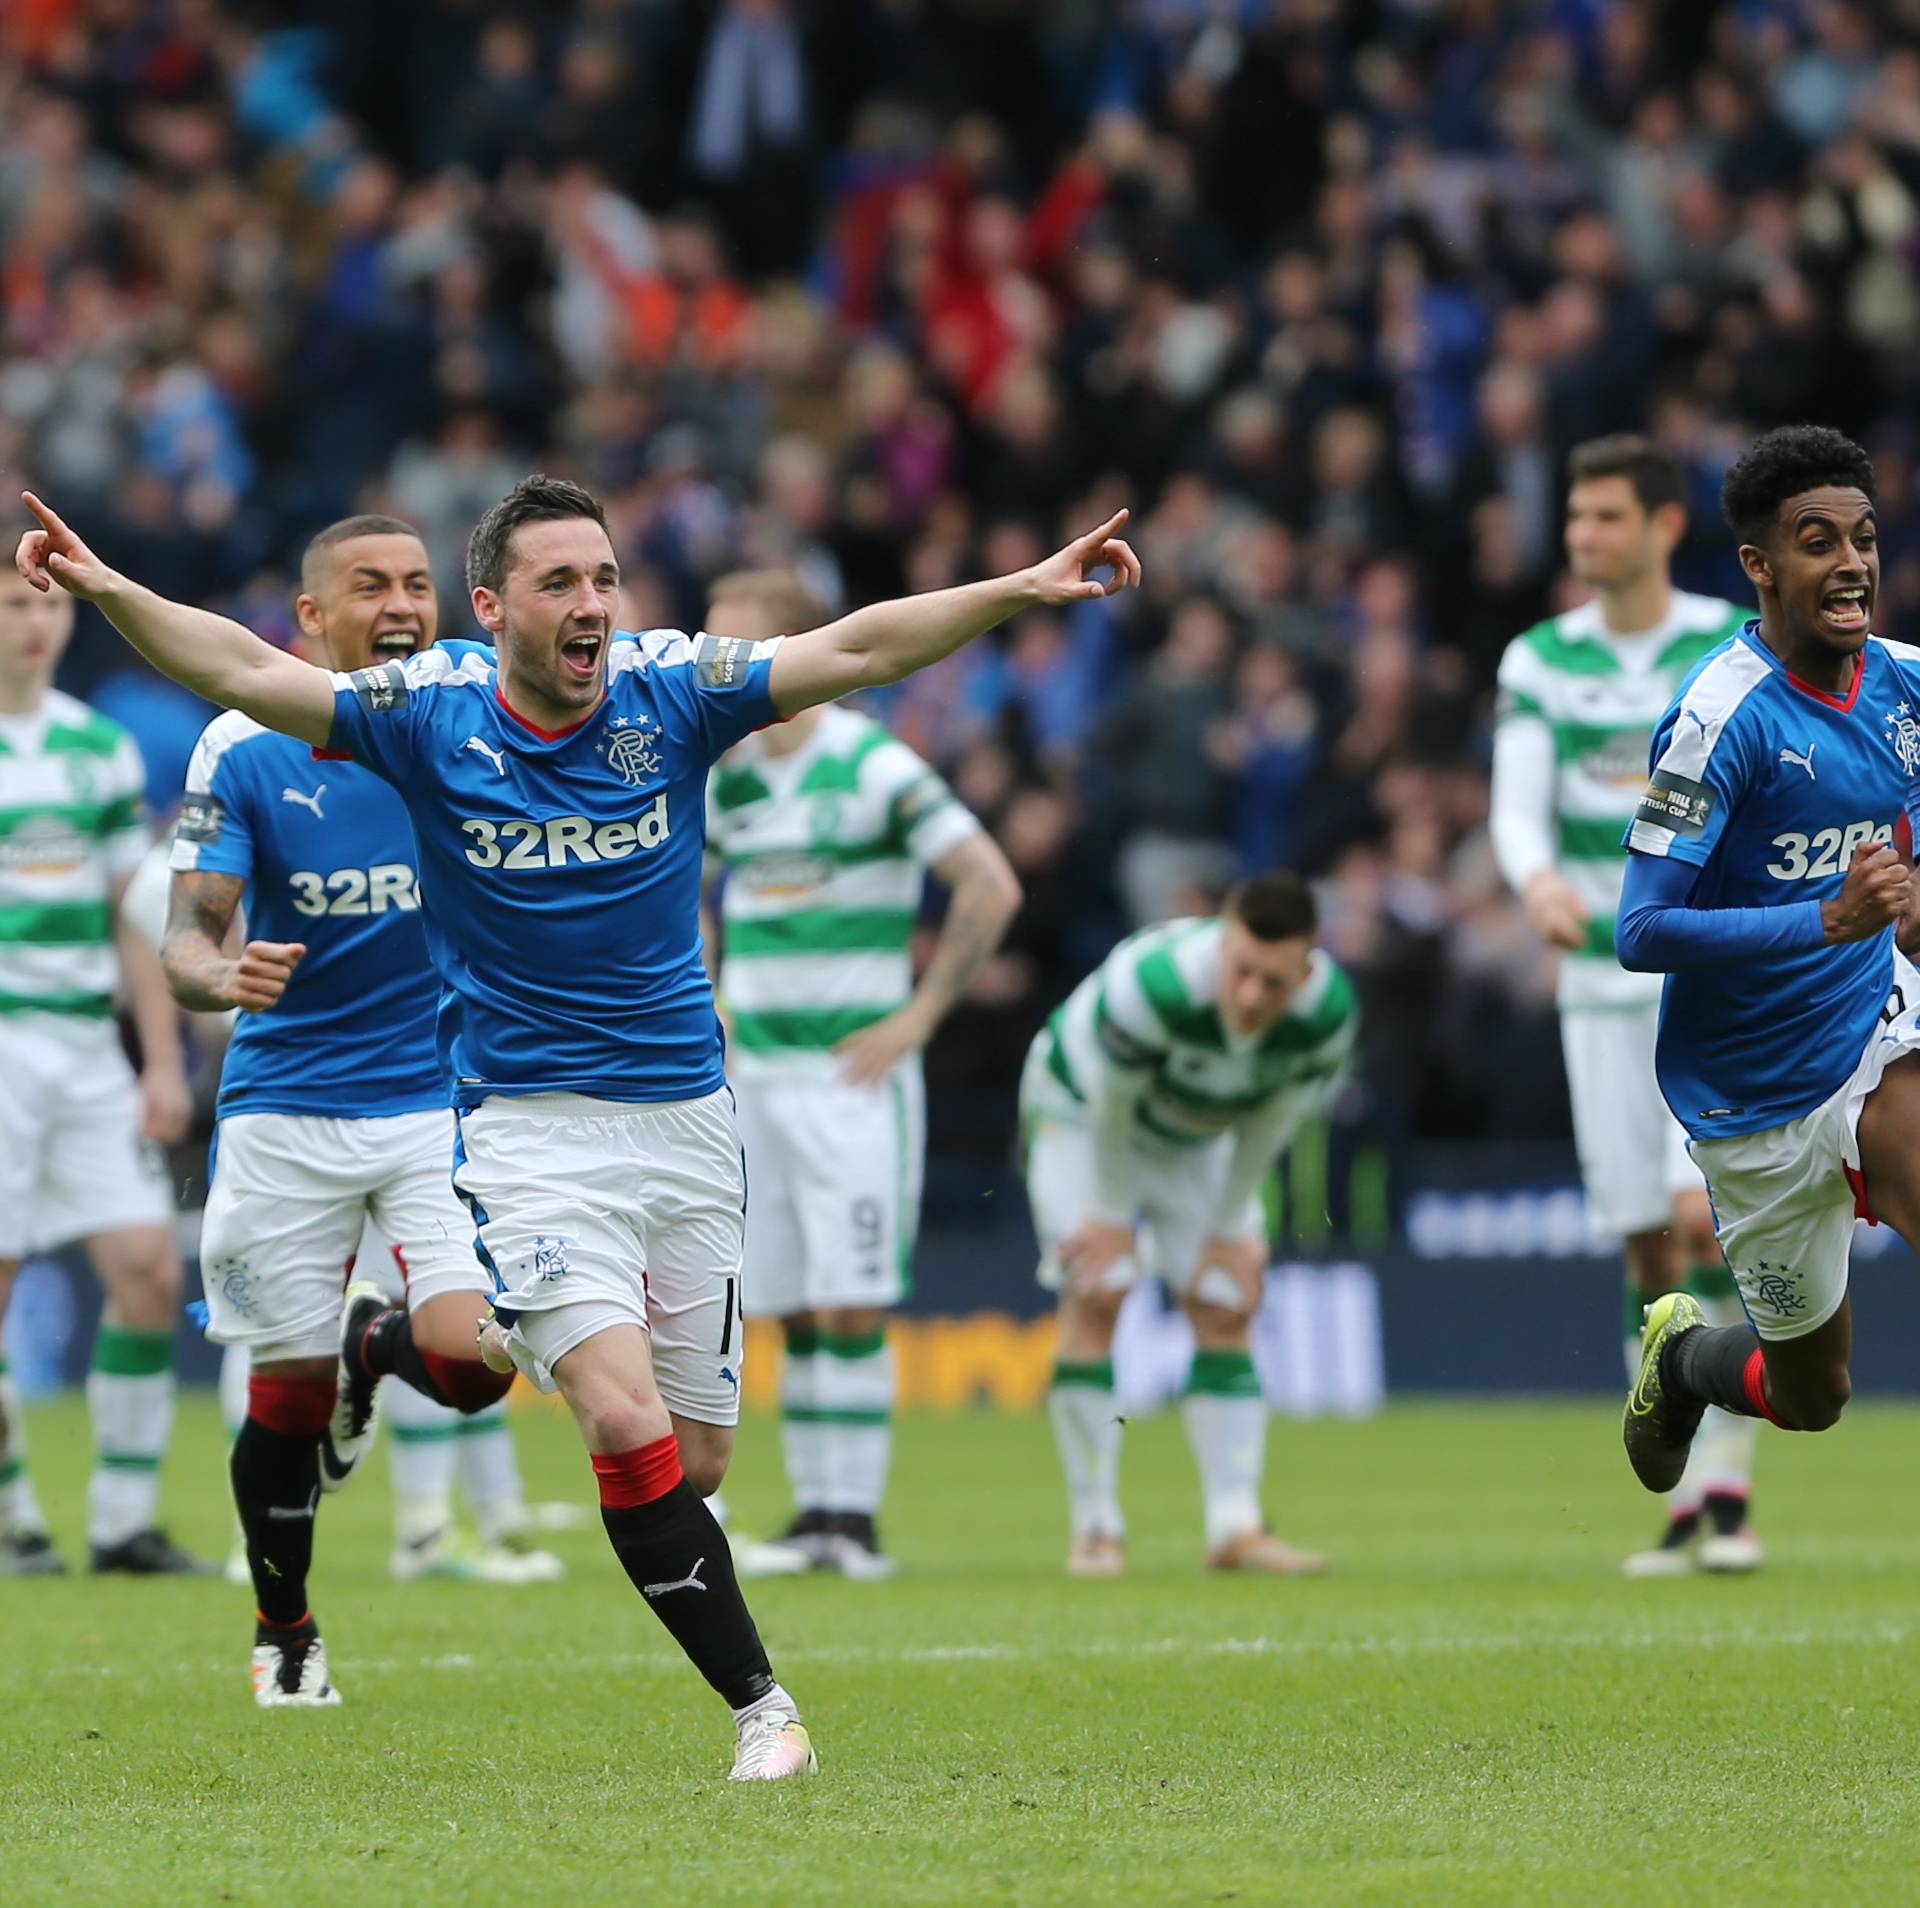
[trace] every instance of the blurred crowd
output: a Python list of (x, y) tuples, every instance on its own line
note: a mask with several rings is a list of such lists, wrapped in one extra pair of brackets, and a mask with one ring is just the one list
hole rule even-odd
[[(1920, 0), (548, 0), (334, 0), (305, 8), (176, 0), (15, 0), (0, 30), (0, 463), (46, 490), (117, 564), (159, 588), (286, 630), (292, 561), (305, 534), (354, 508), (392, 509), (424, 528), (457, 629), (463, 540), (477, 512), (532, 466), (576, 475), (606, 496), (637, 625), (698, 626), (705, 579), (741, 564), (792, 563), (835, 607), (1017, 566), (1126, 502), (1148, 579), (1141, 596), (1027, 617), (891, 697), (884, 715), (944, 768), (1009, 849), (1030, 894), (1006, 955), (932, 1059), (935, 1086), (1002, 1104), (1030, 1028), (1126, 926), (1204, 901), (1243, 869), (1290, 862), (1322, 882), (1329, 940), (1363, 984), (1370, 1052), (1353, 1113), (1384, 1138), (1537, 1135), (1563, 1121), (1547, 959), (1500, 888), (1483, 834), (1492, 671), (1506, 639), (1571, 597), (1557, 546), (1564, 451), (1585, 435), (1642, 426), (1680, 454), (1698, 493), (1680, 580), (1733, 595), (1740, 581), (1713, 505), (1720, 471), (1756, 428), (1812, 418), (1861, 434), (1881, 465), (1890, 633), (1920, 607), (1913, 417), (1920, 355)], [(197, 722), (95, 626), (76, 645), (67, 682), (136, 726), (165, 804)]]

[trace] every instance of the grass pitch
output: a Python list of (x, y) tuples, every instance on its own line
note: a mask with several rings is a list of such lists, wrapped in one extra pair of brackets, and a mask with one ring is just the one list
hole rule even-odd
[[(1894, 1903), (1920, 1889), (1920, 1543), (1909, 1492), (1920, 1410), (1863, 1406), (1825, 1438), (1766, 1437), (1759, 1482), (1770, 1566), (1752, 1581), (1623, 1582), (1618, 1560), (1654, 1529), (1619, 1451), (1615, 1410), (1593, 1405), (1403, 1406), (1372, 1423), (1274, 1427), (1268, 1499), (1283, 1534), (1331, 1551), (1336, 1572), (1317, 1583), (1205, 1578), (1190, 1463), (1174, 1420), (1130, 1428), (1126, 1480), (1134, 1566), (1118, 1583), (1066, 1582), (1060, 1487), (1044, 1418), (922, 1414), (902, 1422), (888, 1532), (906, 1570), (889, 1586), (816, 1579), (751, 1586), (776, 1667), (805, 1705), (825, 1773), (768, 1789), (729, 1787), (727, 1716), (646, 1615), (593, 1527), (555, 1538), (572, 1580), (522, 1591), (389, 1582), (385, 1457), (323, 1511), (314, 1595), (345, 1705), (337, 1711), (259, 1713), (248, 1697), (249, 1598), (219, 1583), (0, 1580), (0, 1895), (9, 1904), (451, 1905), (1092, 1903)], [(188, 1399), (168, 1474), (168, 1513), (179, 1537), (216, 1556), (228, 1538), (221, 1436), (210, 1397)], [(79, 1557), (88, 1433), (72, 1399), (31, 1415), (35, 1473), (69, 1559)], [(532, 1408), (516, 1418), (532, 1496), (589, 1498), (588, 1473), (564, 1419)], [(773, 1424), (750, 1420), (729, 1494), (743, 1527), (767, 1530), (783, 1506)]]

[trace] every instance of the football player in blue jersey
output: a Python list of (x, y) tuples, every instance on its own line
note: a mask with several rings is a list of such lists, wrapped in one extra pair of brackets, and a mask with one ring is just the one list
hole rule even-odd
[(1764, 434), (1726, 476), (1722, 501), (1761, 613), (1695, 669), (1655, 733), (1650, 783), (1633, 822), (1617, 949), (1628, 968), (1666, 972), (1656, 1071), (1713, 1195), (1718, 1233), (1751, 1325), (1711, 1327), (1684, 1292), (1651, 1305), (1623, 1432), (1634, 1471), (1650, 1490), (1674, 1485), (1706, 1404), (1806, 1431), (1831, 1427), (1850, 1396), (1849, 1245), (1857, 1215), (1920, 1241), (1920, 976), (1896, 944), (1896, 926), (1910, 910), (1910, 873), (1900, 854), (1920, 763), (1920, 649), (1870, 634), (1880, 573), (1873, 466), (1859, 446), (1830, 429), (1797, 425)]
[(532, 476), (485, 515), (471, 537), (467, 568), (475, 614), (498, 650), (456, 645), (332, 674), (278, 651), (228, 619), (163, 600), (112, 570), (39, 500), (15, 559), (30, 581), (91, 599), (155, 666), (210, 698), (311, 745), (345, 751), (398, 788), (416, 827), (423, 923), (444, 987), (437, 1033), (458, 1119), (455, 1177), (497, 1288), (488, 1351), (565, 1396), (592, 1457), (608, 1539), (638, 1591), (734, 1713), (734, 1780), (789, 1778), (817, 1766), (793, 1699), (775, 1680), (705, 1498), (724, 1477), (738, 1415), (744, 1176), (698, 925), (707, 769), (746, 733), (804, 708), (926, 668), (1024, 608), (1108, 596), (1139, 581), (1139, 563), (1120, 535), (1125, 511), (1024, 572), (864, 608), (814, 631), (765, 641), (615, 631), (619, 573), (601, 505), (577, 485)]
[[(369, 1216), (392, 1246), (409, 1288), (401, 1376), (441, 1403), (474, 1413), (498, 1403), (510, 1381), (481, 1364), (473, 1340), (489, 1285), (472, 1253), (464, 1214), (447, 1181), (454, 1127), (432, 1033), (437, 1000), (420, 923), (412, 829), (398, 794), (338, 751), (311, 748), (232, 710), (210, 722), (192, 758), (172, 854), (172, 896), (162, 957), (175, 998), (194, 1011), (243, 1010), (222, 1069), (215, 1167), (204, 1218), (202, 1266), (213, 1340), (252, 1352), (247, 1415), (232, 1446), (231, 1477), (258, 1605), (251, 1674), (262, 1707), (338, 1703), (306, 1591), (319, 1493), (344, 1483), (370, 1432), (371, 1385), (338, 1382), (342, 1285)], [(302, 652), (353, 669), (425, 653), (437, 637), (438, 608), (425, 547), (411, 526), (388, 516), (356, 516), (322, 530), (305, 552), (297, 611)], [(229, 931), (245, 899), (250, 939), (229, 954)]]

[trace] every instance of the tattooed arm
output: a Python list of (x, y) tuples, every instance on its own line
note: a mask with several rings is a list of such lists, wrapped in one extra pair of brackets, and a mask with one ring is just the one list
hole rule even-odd
[(167, 929), (160, 956), (170, 989), (180, 1005), (194, 1011), (221, 1012), (234, 1008), (258, 1012), (277, 1004), (294, 969), (306, 950), (305, 945), (249, 941), (235, 955), (227, 950), (240, 937), (235, 930), (236, 914), (247, 883), (241, 876), (191, 870), (173, 874)]
[(878, 1080), (904, 1055), (923, 1046), (996, 951), (1023, 897), (1019, 881), (998, 845), (982, 830), (975, 830), (933, 864), (933, 875), (951, 890), (948, 909), (932, 959), (910, 1002), (900, 1010), (846, 1038), (839, 1046), (845, 1078), (861, 1084)]

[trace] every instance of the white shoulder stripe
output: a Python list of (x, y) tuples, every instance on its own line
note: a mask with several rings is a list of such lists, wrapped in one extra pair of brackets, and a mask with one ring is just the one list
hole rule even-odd
[(1657, 767), (1698, 780), (1734, 712), (1771, 673), (1765, 661), (1745, 642), (1735, 641), (1703, 669), (1683, 695), (1666, 748)]
[[(1745, 699), (1772, 674), (1767, 664), (1747, 642), (1736, 640), (1707, 664), (1682, 697), (1666, 747), (1655, 766), (1656, 770), (1699, 783), (1726, 727)], [(1678, 838), (1675, 830), (1658, 823), (1636, 818), (1628, 834), (1627, 845), (1637, 852), (1663, 856), (1670, 854)]]
[(203, 731), (190, 758), (185, 786), (189, 793), (209, 793), (221, 760), (233, 747), (255, 736), (269, 732), (263, 725), (238, 710), (228, 710), (213, 719)]
[[(707, 640), (704, 633), (695, 635), (673, 630), (653, 630), (634, 634), (617, 634), (610, 648), (608, 669), (611, 676), (656, 665), (670, 667), (690, 665), (698, 660), (700, 643)], [(752, 641), (746, 645), (749, 661), (758, 661), (772, 655), (783, 637)]]
[(1870, 639), (1894, 661), (1913, 666), (1920, 666), (1920, 646), (1875, 635)]

